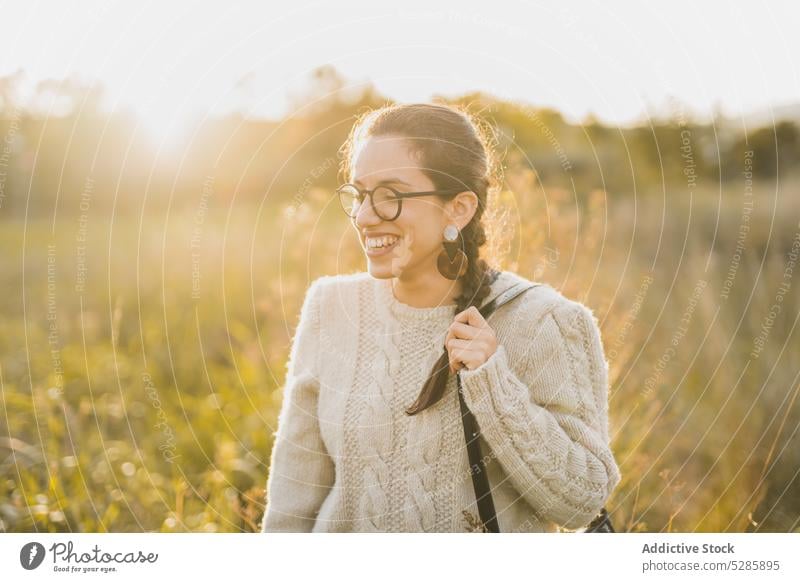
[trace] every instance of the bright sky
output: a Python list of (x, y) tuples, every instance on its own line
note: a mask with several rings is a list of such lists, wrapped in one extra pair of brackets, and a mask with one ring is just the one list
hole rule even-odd
[(426, 100), (434, 93), (453, 95), (477, 89), (532, 104), (556, 107), (572, 119), (582, 119), (590, 111), (604, 121), (625, 123), (651, 112), (669, 112), (670, 96), (703, 115), (718, 107), (729, 116), (800, 101), (800, 75), (798, 70), (800, 5), (796, 0), (704, 1), (665, 0), (661, 1), (455, 1), (407, 0), (388, 2), (338, 1), (243, 2), (107, 1), (51, 1), (21, 0), (1, 3), (0, 76), (24, 68), (29, 79), (74, 75), (102, 81), (108, 89), (110, 107), (130, 104), (153, 126), (192, 114), (217, 113), (239, 108), (253, 115), (280, 116), (287, 106), (286, 94), (300, 92), (311, 69), (330, 62), (353, 82), (373, 81), (380, 91), (400, 101)]

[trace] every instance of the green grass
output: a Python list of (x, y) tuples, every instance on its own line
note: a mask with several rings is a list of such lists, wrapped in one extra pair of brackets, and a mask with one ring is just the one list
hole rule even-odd
[[(86, 285), (78, 291), (78, 220), (50, 220), (2, 223), (0, 277), (4, 298), (0, 329), (0, 518), (4, 531), (254, 531), (261, 520), (270, 452), (292, 332), (306, 286), (317, 275), (365, 268), (347, 221), (313, 195), (294, 214), (240, 207), (228, 217), (226, 202), (213, 199), (200, 226), (195, 212), (145, 217), (89, 214), (86, 224)], [(611, 424), (623, 481), (608, 504), (617, 529), (629, 531), (787, 531), (798, 528), (797, 470), (800, 466), (798, 382), (800, 347), (795, 329), (800, 284), (795, 276), (759, 358), (749, 356), (781, 279), (799, 218), (782, 186), (773, 218), (774, 187), (760, 186), (744, 254), (727, 300), (720, 295), (734, 253), (741, 216), (741, 194), (729, 186), (717, 217), (717, 191), (696, 194), (690, 206), (686, 193), (640, 197), (635, 208), (632, 198), (608, 202), (601, 191), (582, 199), (578, 209), (569, 191), (538, 188), (517, 175), (516, 197), (509, 197), (512, 224), (522, 225), (506, 242), (501, 267), (544, 280), (593, 308), (600, 321), (611, 368)], [(684, 333), (678, 330), (698, 281), (706, 281)], [(659, 372), (656, 364), (677, 337), (674, 354)], [(653, 277), (638, 311), (634, 307), (646, 276)], [(192, 234), (198, 225), (201, 246), (193, 257)], [(198, 295), (193, 297), (193, 273), (200, 273)], [(48, 272), (48, 244), (53, 262)]]

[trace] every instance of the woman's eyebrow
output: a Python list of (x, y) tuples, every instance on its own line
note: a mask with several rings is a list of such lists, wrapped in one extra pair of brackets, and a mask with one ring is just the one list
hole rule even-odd
[[(411, 185), (399, 179), (385, 179), (377, 182), (376, 186), (381, 185), (396, 184), (405, 186), (410, 187)], [(357, 179), (353, 184), (360, 187), (363, 184)]]

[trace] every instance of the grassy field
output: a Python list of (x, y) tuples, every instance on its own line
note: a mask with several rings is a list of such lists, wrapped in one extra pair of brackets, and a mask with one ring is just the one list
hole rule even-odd
[[(317, 276), (366, 268), (348, 223), (321, 191), (312, 190), (300, 203), (283, 209), (239, 207), (214, 197), (188, 210), (155, 216), (116, 216), (87, 209), (86, 217), (0, 223), (2, 306), (0, 321), (0, 531), (255, 531), (263, 511), (264, 487), (290, 341), (305, 288)], [(796, 185), (757, 184), (749, 214), (738, 183), (713, 191), (654, 193), (634, 197), (593, 192), (575, 198), (570, 191), (538, 187), (530, 175), (512, 173), (498, 202), (508, 209), (508, 229), (497, 230), (494, 237), (499, 266), (549, 283), (592, 308), (599, 319), (611, 371), (610, 407), (614, 449), (624, 478), (608, 505), (619, 531), (800, 531), (800, 449), (798, 445), (800, 345), (796, 328), (800, 304), (800, 266), (788, 271), (793, 242), (800, 245), (800, 208), (790, 202)]]

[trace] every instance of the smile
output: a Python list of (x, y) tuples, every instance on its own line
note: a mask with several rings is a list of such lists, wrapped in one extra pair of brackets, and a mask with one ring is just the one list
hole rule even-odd
[(394, 248), (402, 238), (392, 235), (385, 235), (387, 236), (375, 237), (370, 237), (366, 238), (365, 247), (367, 255), (371, 257), (384, 255), (392, 251), (393, 247)]

